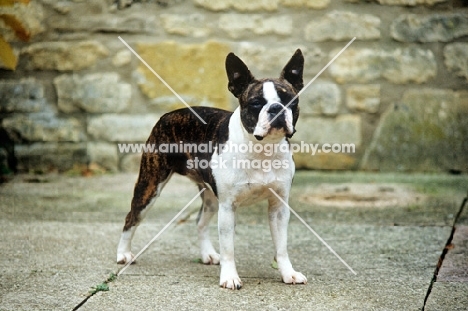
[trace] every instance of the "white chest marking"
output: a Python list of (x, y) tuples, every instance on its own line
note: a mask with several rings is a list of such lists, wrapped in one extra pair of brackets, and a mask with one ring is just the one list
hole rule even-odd
[[(283, 193), (289, 193), (289, 189), (294, 173), (294, 164), (288, 143), (284, 137), (280, 141), (268, 144), (286, 145), (286, 148), (278, 148), (278, 150), (284, 150), (268, 156), (263, 153), (249, 152), (236, 152), (233, 150), (226, 150), (220, 154), (214, 153), (211, 160), (215, 163), (225, 163), (225, 167), (216, 166), (212, 168), (212, 173), (215, 178), (219, 194), (221, 194), (221, 200), (227, 200), (235, 204), (242, 205), (249, 205), (257, 201), (271, 197), (273, 193), (267, 188), (272, 188)], [(241, 125), (240, 110), (238, 107), (231, 117), (229, 124), (229, 139), (226, 144), (248, 145), (250, 143), (261, 144), (264, 142), (252, 141), (252, 135), (247, 133)], [(278, 168), (265, 170), (266, 165), (272, 163), (273, 160), (282, 165)], [(263, 167), (254, 167), (255, 163)]]

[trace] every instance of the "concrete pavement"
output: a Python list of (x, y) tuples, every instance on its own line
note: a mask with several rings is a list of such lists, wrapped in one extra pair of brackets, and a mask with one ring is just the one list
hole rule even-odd
[[(468, 305), (468, 207), (458, 216), (456, 227), (436, 279), (432, 277), (452, 231), (452, 226), (468, 189), (468, 176), (349, 173), (297, 172), (289, 204), (358, 274), (353, 274), (292, 215), (289, 229), (289, 253), (294, 266), (309, 278), (308, 285), (283, 285), (277, 271), (272, 268), (273, 248), (264, 204), (239, 210), (236, 231), (236, 261), (244, 286), (239, 292), (218, 288), (219, 266), (206, 266), (199, 263), (195, 218), (201, 201), (197, 199), (187, 210), (139, 259), (120, 276), (108, 283), (109, 290), (89, 295), (90, 290), (101, 284), (121, 267), (115, 264), (116, 248), (125, 215), (128, 211), (136, 174), (105, 175), (92, 177), (68, 177), (63, 175), (17, 176), (10, 182), (0, 186), (0, 248), (3, 259), (0, 263), (0, 310), (231, 310), (289, 310), (298, 308), (308, 310), (422, 310), (427, 295), (425, 310), (466, 310)], [(197, 188), (184, 178), (175, 175), (135, 235), (132, 251), (137, 252), (197, 193)], [(212, 235), (216, 239), (216, 226), (213, 220)]]

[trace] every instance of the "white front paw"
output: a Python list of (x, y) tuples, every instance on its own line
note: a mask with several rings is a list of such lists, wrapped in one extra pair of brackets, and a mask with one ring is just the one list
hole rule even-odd
[(213, 265), (218, 265), (220, 262), (220, 255), (216, 252), (211, 243), (209, 240), (206, 240), (202, 242), (201, 247), (201, 257), (202, 261), (204, 264)]
[(219, 283), (221, 287), (234, 290), (236, 289), (240, 289), (242, 286), (242, 282), (239, 277), (234, 264), (230, 265), (225, 265), (221, 267), (220, 283)]
[[(120, 264), (126, 264), (128, 262), (132, 261), (135, 256), (130, 252), (126, 252), (122, 253), (118, 253), (117, 256), (117, 263)], [(135, 262), (134, 260), (133, 264)]]
[(202, 253), (202, 261), (204, 264), (211, 265), (218, 265), (220, 262), (220, 256), (218, 253), (214, 252), (210, 253)]
[(307, 278), (301, 273), (293, 270), (287, 273), (282, 273), (282, 278), (284, 283), (289, 284), (307, 284)]
[(242, 282), (238, 275), (236, 274), (235, 276), (225, 277), (221, 276), (220, 281), (220, 286), (224, 288), (235, 290), (235, 289), (239, 290), (242, 286)]

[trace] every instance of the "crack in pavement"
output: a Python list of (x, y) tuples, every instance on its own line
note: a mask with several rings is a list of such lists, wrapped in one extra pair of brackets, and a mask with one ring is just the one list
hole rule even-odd
[(421, 311), (424, 311), (426, 306), (427, 301), (432, 291), (433, 286), (436, 281), (437, 281), (437, 277), (440, 269), (441, 268), (446, 255), (448, 252), (452, 247), (452, 242), (456, 229), (456, 225), (463, 211), (467, 201), (468, 201), (468, 193), (467, 196), (464, 198), (453, 222), (451, 233), (440, 256), (432, 278), (425, 297), (423, 305)]
[(96, 294), (101, 291), (108, 291), (109, 289), (107, 284), (111, 283), (112, 282), (117, 279), (117, 274), (115, 273), (111, 273), (111, 274), (106, 280), (99, 284), (94, 287), (90, 287), (94, 289), (93, 290), (89, 292), (87, 296), (77, 305), (71, 311), (75, 311), (82, 307), (90, 298)]

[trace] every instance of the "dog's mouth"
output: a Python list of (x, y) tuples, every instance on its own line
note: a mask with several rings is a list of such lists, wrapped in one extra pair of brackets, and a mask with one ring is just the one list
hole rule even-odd
[(285, 121), (284, 124), (280, 125), (275, 125), (272, 123), (270, 127), (266, 128), (261, 128), (257, 126), (253, 134), (255, 138), (259, 141), (261, 141), (265, 138), (267, 137), (276, 138), (280, 138), (284, 137), (291, 138), (294, 134), (296, 131), (294, 127), (288, 127)]
[(255, 138), (259, 141), (263, 140), (264, 138), (268, 136), (273, 139), (277, 139), (285, 137), (291, 138), (295, 131), (293, 124), (293, 118), (290, 110), (285, 108), (282, 104), (275, 103), (267, 107), (264, 107), (260, 113), (258, 121), (254, 129), (253, 134)]

